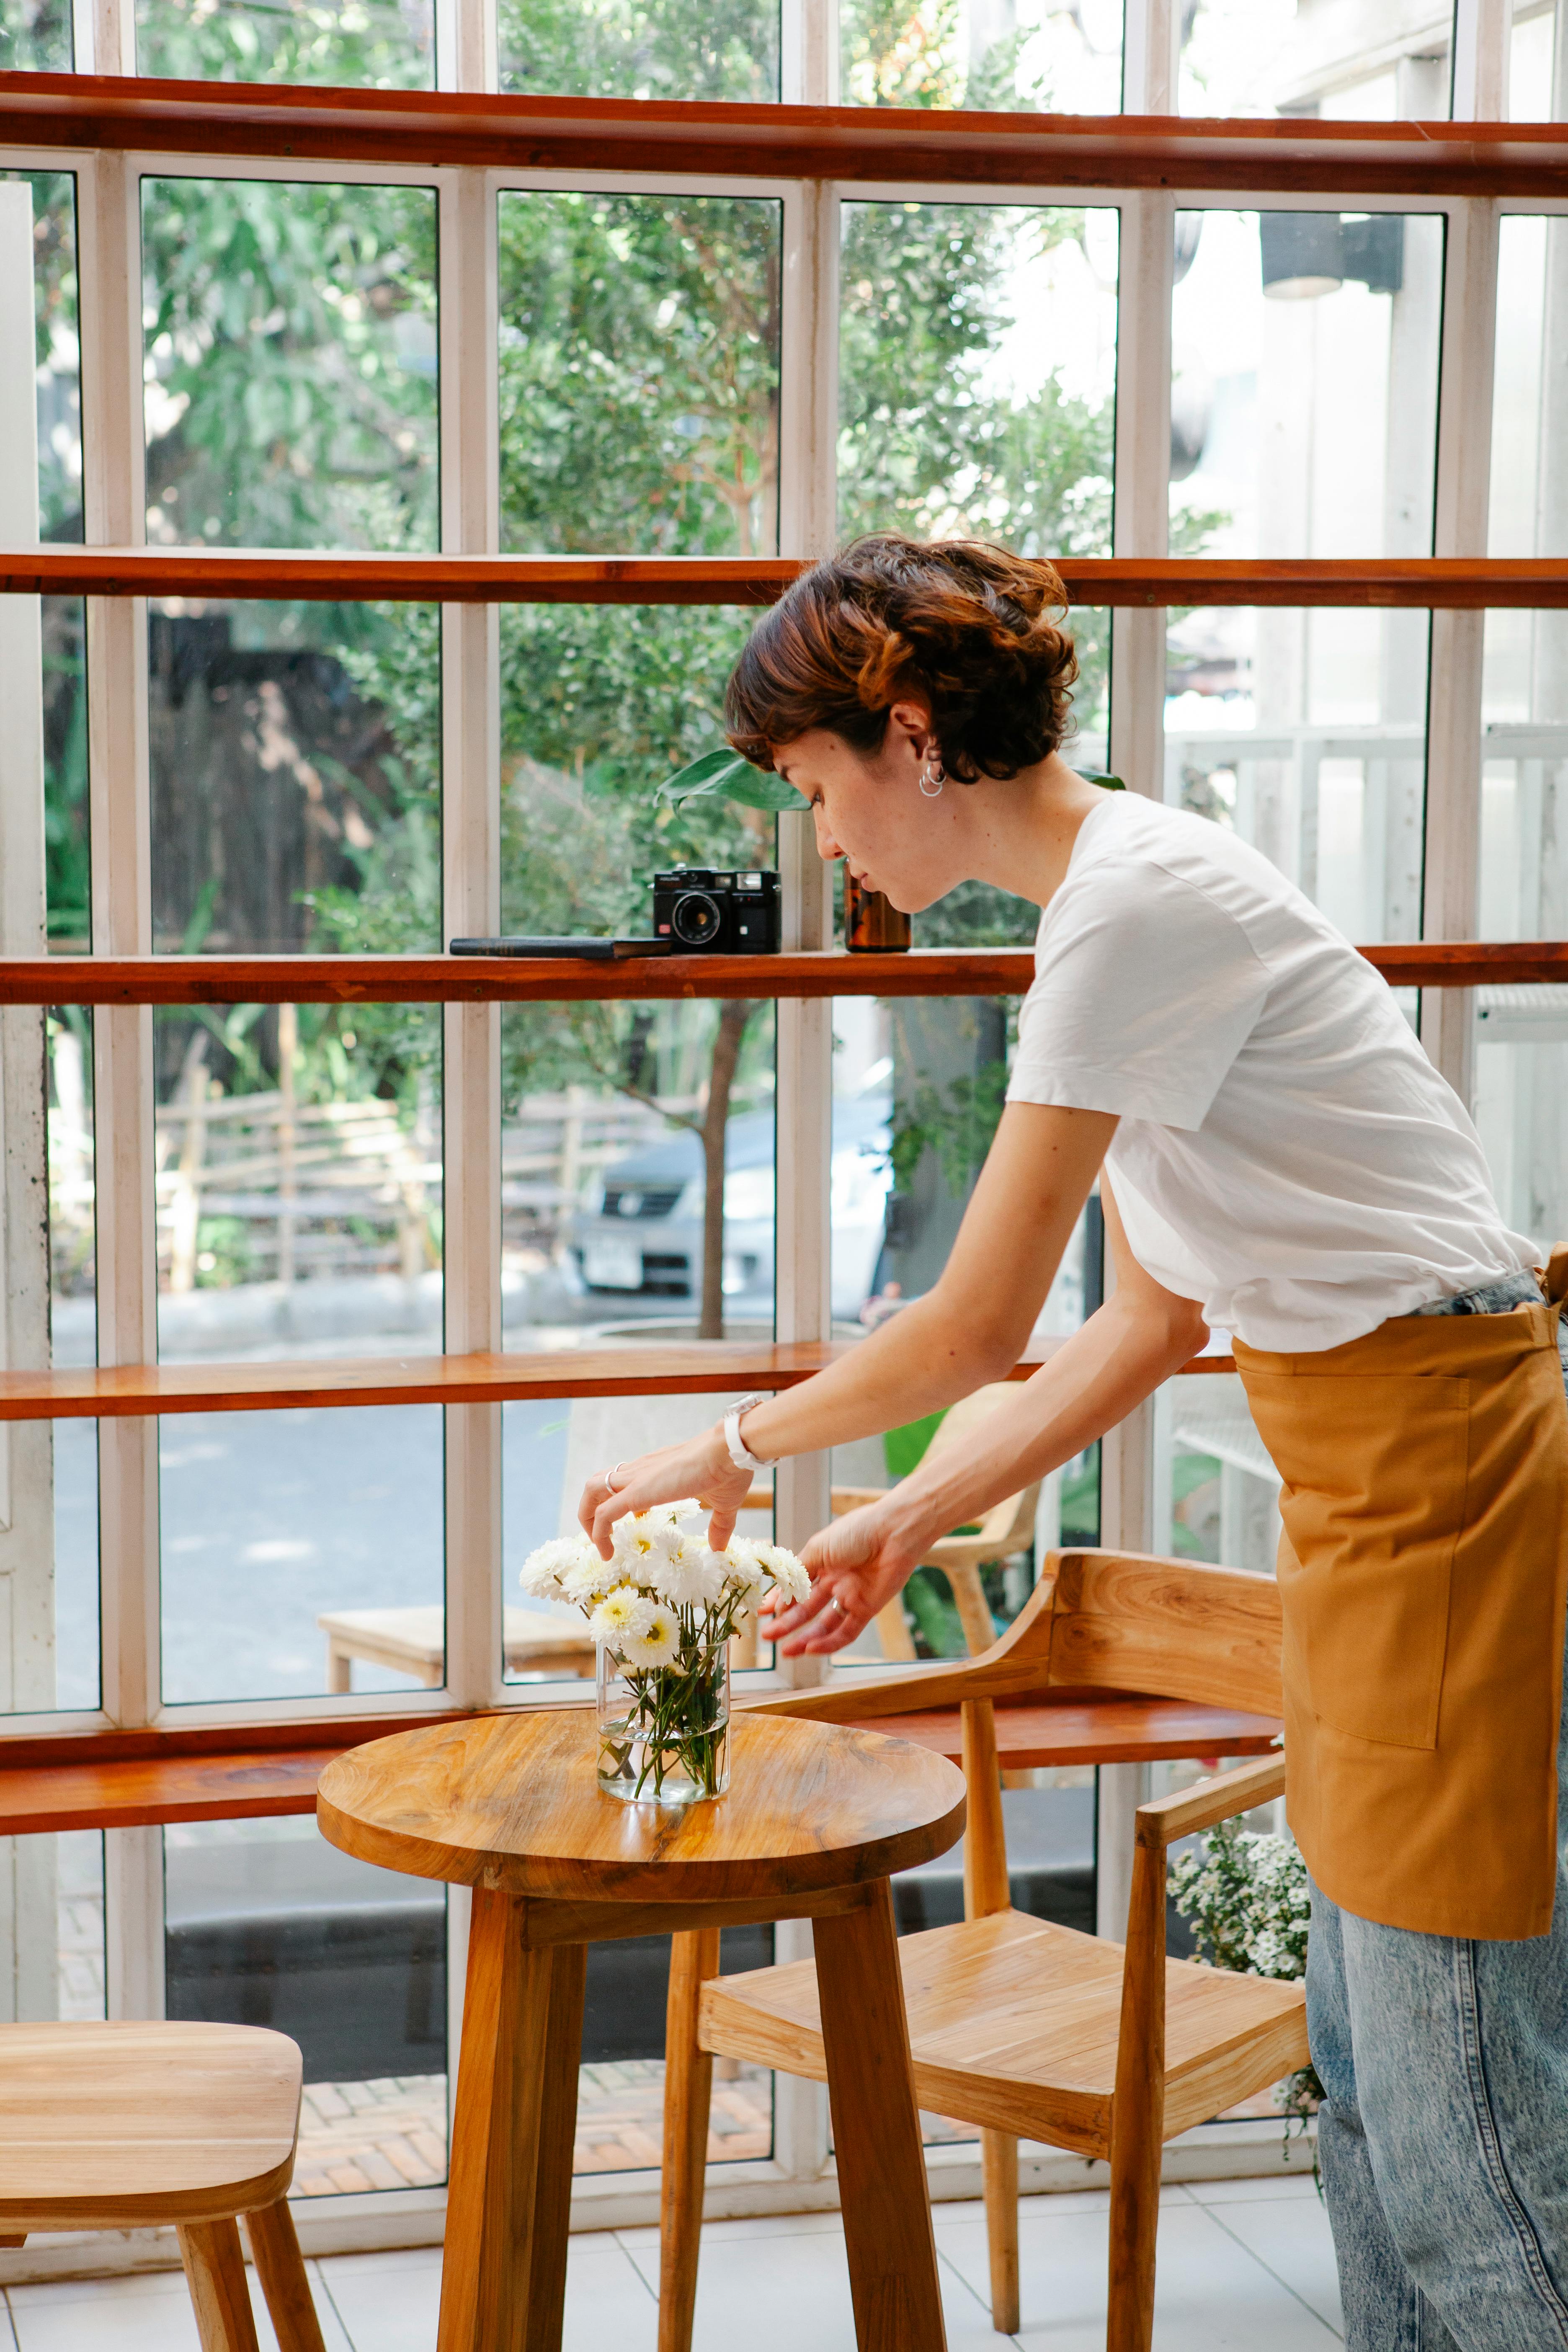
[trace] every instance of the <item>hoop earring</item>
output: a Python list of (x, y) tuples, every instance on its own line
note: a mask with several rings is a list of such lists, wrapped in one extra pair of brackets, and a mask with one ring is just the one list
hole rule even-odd
[(940, 753), (933, 752), (929, 758), (925, 768), (917, 780), (918, 788), (922, 797), (935, 799), (941, 795), (946, 780), (945, 772)]

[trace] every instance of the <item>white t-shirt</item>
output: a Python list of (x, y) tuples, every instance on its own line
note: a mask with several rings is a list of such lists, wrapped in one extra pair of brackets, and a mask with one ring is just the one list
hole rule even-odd
[(1379, 974), (1267, 859), (1214, 822), (1118, 791), (1081, 824), (1064, 880), (1042, 916), (1008, 1099), (1120, 1114), (1106, 1168), (1134, 1255), (1165, 1288), (1202, 1301), (1207, 1321), (1265, 1350), (1321, 1350), (1352, 1339), (1400, 1315), (1533, 1265), (1533, 1244), (1502, 1225), (1479, 1139), (1460, 1101), (1428, 1060)]

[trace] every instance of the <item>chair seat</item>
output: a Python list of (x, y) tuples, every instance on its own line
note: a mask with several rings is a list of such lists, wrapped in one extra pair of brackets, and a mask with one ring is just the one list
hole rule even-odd
[[(919, 2104), (925, 2110), (1095, 2156), (1109, 2157), (1121, 1994), (1122, 1947), (1012, 1911), (902, 1937), (899, 1944)], [(1167, 2011), (1165, 2137), (1173, 2136), (1308, 2063), (1303, 1987), (1173, 1960), (1166, 1963)], [(711, 1979), (702, 1989), (699, 2035), (704, 2049), (819, 2080), (826, 2078), (815, 1964), (805, 1961)]]
[(60, 2230), (154, 2219), (184, 2222), (214, 2221), (269, 2205), (287, 2191), (292, 2170), (301, 2083), (300, 2052), (286, 2035), (261, 2029), (172, 2022), (0, 2024), (0, 2231)]

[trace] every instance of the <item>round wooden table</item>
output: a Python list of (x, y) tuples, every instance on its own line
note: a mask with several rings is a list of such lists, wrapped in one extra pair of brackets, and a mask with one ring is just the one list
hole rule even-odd
[(595, 1782), (596, 1724), (588, 1709), (497, 1714), (389, 1737), (346, 1751), (321, 1774), (317, 1811), (323, 1835), (365, 1862), (472, 1886), (474, 1895), (450, 2163), (437, 2352), (556, 2352), (560, 2343), (587, 1945), (592, 1941), (805, 1916), (813, 1918), (835, 2145), (858, 2337), (861, 2352), (941, 2352), (945, 2336), (888, 1877), (948, 1849), (964, 1826), (964, 1780), (952, 1764), (907, 1742), (818, 1723), (741, 1714), (731, 1724), (731, 1789), (722, 1800), (679, 1811), (605, 1797)]

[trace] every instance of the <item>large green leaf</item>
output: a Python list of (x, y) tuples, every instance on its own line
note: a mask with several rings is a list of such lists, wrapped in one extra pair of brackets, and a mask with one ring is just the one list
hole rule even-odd
[(804, 796), (777, 774), (759, 770), (726, 746), (704, 754), (678, 772), (660, 787), (660, 797), (676, 804), (696, 798), (732, 802), (773, 812), (804, 808)]

